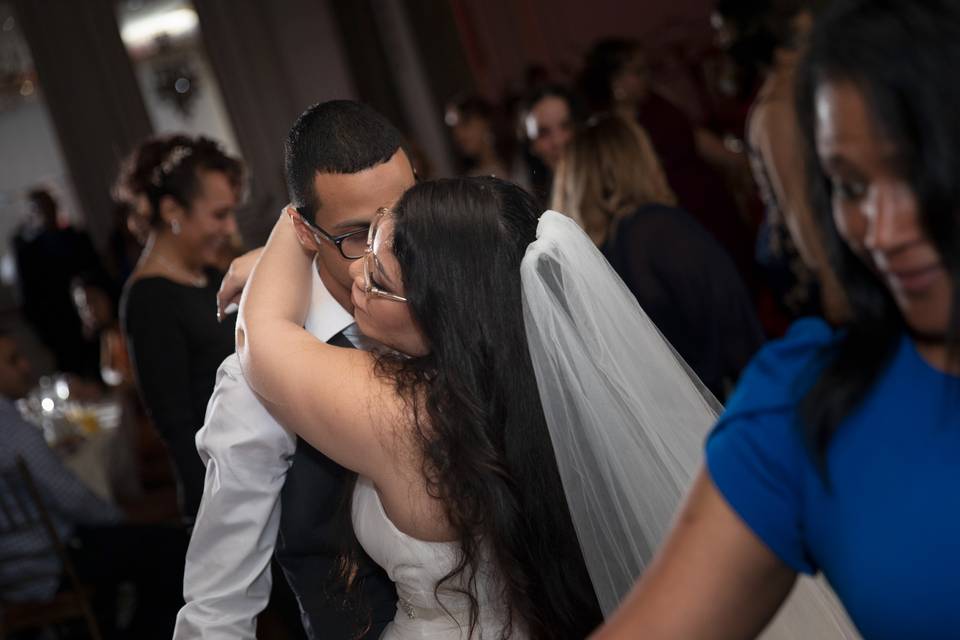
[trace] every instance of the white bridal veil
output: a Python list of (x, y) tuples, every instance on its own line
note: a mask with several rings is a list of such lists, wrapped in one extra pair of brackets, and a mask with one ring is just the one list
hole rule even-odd
[[(703, 441), (722, 407), (669, 345), (586, 234), (568, 216), (548, 210), (540, 219), (536, 241), (530, 245), (521, 266), (525, 326), (539, 391), (570, 510), (596, 594), (605, 615), (609, 615), (632, 587), (667, 533), (680, 501), (702, 464)], [(857, 636), (832, 592), (823, 582), (803, 578), (763, 638), (853, 638)]]

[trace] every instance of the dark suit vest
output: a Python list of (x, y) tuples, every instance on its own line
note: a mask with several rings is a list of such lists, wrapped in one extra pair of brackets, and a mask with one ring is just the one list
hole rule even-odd
[[(357, 542), (350, 520), (349, 506), (356, 475), (323, 455), (299, 437), (295, 454), (281, 493), (281, 518), (275, 555), (298, 602), (305, 631), (311, 640), (346, 640), (354, 638), (369, 622), (370, 628), (363, 638), (376, 639), (395, 615), (397, 598), (395, 586), (383, 570), (364, 553)], [(340, 561), (345, 550), (355, 549), (358, 563), (357, 581), (348, 599), (346, 583), (339, 575)], [(338, 346), (353, 347), (340, 332), (328, 342)]]

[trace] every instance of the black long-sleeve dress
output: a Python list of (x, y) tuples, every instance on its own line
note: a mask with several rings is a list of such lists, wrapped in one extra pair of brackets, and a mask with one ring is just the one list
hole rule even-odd
[(708, 388), (722, 400), (727, 389), (763, 342), (763, 334), (747, 291), (731, 258), (715, 239), (689, 214), (678, 208), (660, 205), (647, 205), (619, 221), (602, 248), (604, 254), (635, 296), (646, 313)]
[(178, 480), (182, 515), (189, 524), (194, 520), (202, 497), (205, 471), (195, 446), (195, 434), (202, 427), (207, 403), (214, 389), (216, 372), (223, 360), (234, 351), (235, 316), (228, 316), (221, 325), (216, 319), (216, 294), (223, 275), (209, 269), (205, 288), (181, 284), (162, 277), (147, 277), (136, 280), (127, 287), (121, 303), (121, 316), (139, 389), (148, 412), (170, 452)]

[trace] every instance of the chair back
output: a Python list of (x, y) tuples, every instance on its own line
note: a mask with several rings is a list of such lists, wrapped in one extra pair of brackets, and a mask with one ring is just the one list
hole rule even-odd
[[(2, 595), (16, 589), (21, 589), (34, 582), (64, 577), (77, 604), (76, 616), (85, 619), (92, 640), (100, 640), (101, 636), (83, 586), (25, 460), (19, 454), (16, 458), (15, 468), (0, 472), (0, 536), (6, 537), (27, 536), (42, 536), (47, 543), (38, 548), (34, 544), (29, 552), (11, 552), (0, 556), (0, 566), (17, 563), (29, 566), (31, 561), (45, 558), (54, 554), (58, 559), (63, 572), (37, 571), (27, 571), (12, 577), (0, 578), (0, 600), (6, 600)], [(4, 603), (4, 609), (15, 609), (20, 603)], [(0, 622), (0, 635), (4, 625)]]
[[(36, 493), (36, 488), (26, 463), (18, 455), (14, 467), (0, 472), (0, 535), (9, 540), (30, 539), (30, 551), (16, 551), (17, 543), (10, 544), (15, 550), (0, 553), (0, 568), (18, 564), (26, 566), (50, 564), (40, 561), (51, 556), (61, 556), (61, 542), (58, 534)], [(14, 587), (21, 588), (32, 582), (59, 578), (61, 570), (57, 567), (46, 571), (33, 570), (27, 573), (18, 572), (16, 579), (4, 576), (7, 572), (0, 572), (0, 599)], [(39, 548), (35, 540), (44, 540)]]

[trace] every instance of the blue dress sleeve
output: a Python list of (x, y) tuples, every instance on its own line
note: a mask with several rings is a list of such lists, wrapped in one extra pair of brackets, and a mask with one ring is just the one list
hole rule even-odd
[(739, 386), (707, 441), (706, 450), (707, 468), (714, 484), (731, 507), (754, 533), (786, 564), (797, 572), (813, 574), (817, 569), (807, 550), (804, 535), (804, 488), (807, 475), (813, 468), (796, 422), (798, 402), (815, 376), (820, 357), (835, 339), (834, 331), (821, 319), (805, 319), (794, 324), (784, 339), (768, 344), (753, 360), (743, 375)]

